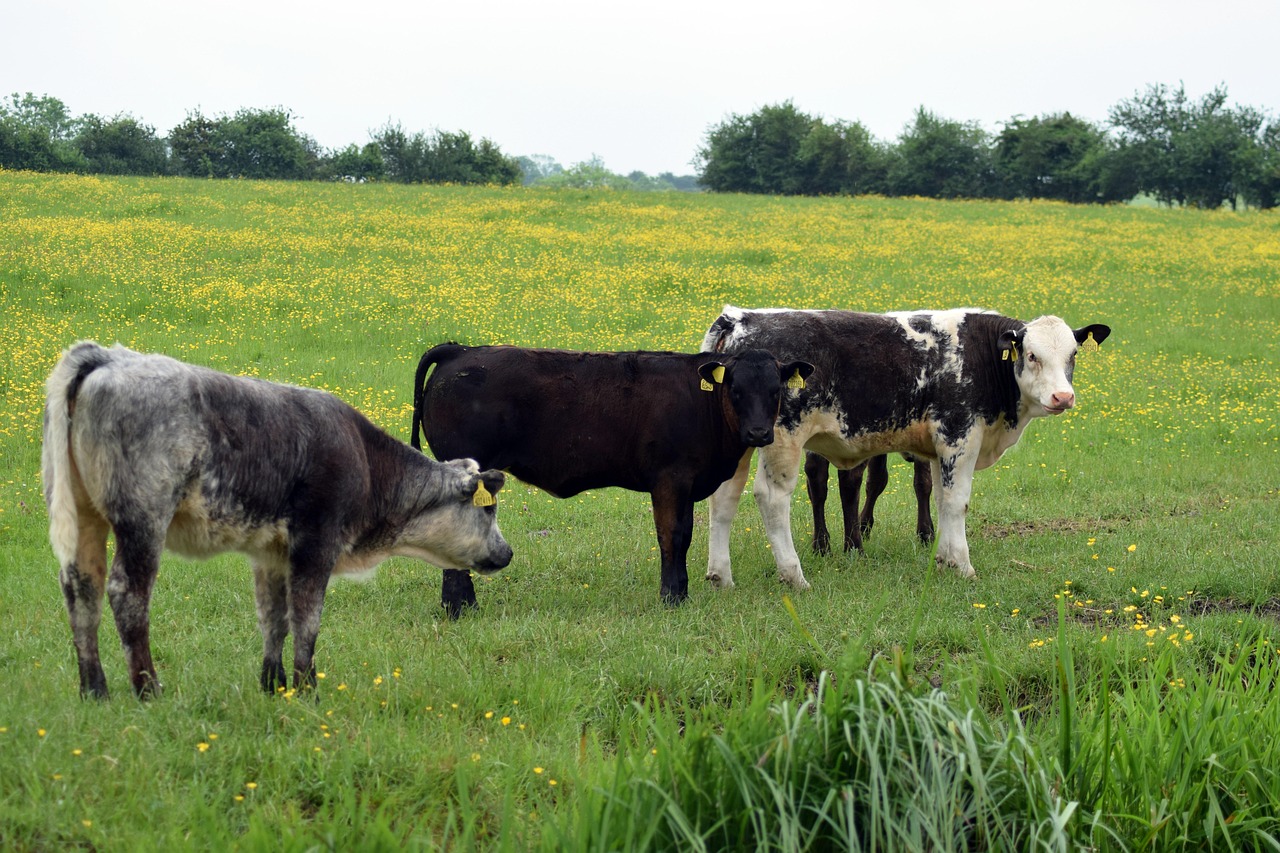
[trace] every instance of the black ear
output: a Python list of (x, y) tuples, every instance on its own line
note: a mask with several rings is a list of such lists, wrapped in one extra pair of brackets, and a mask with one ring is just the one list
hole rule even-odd
[(1073, 330), (1073, 334), (1078, 344), (1083, 344), (1091, 334), (1095, 343), (1100, 344), (1111, 334), (1111, 327), (1101, 324), (1092, 324), (1081, 328)]
[(470, 498), (473, 505), (482, 507), (493, 506), (496, 502), (496, 494), (502, 487), (505, 481), (505, 476), (501, 471), (489, 470), (476, 474), (469, 484), (464, 496)]
[(801, 382), (809, 378), (815, 370), (815, 366), (810, 363), (802, 361), (794, 361), (780, 366), (780, 375), (784, 383), (794, 379), (797, 375)]
[(698, 372), (701, 378), (706, 382), (710, 384), (718, 384), (723, 382), (725, 371), (725, 365), (720, 362), (713, 361), (699, 365)]
[(1001, 333), (998, 340), (998, 349), (1002, 354), (1002, 360), (1006, 360), (1010, 356), (1016, 361), (1018, 357), (1018, 350), (1022, 347), (1023, 339), (1025, 335), (1025, 329), (1020, 329), (1016, 330), (1010, 329)]

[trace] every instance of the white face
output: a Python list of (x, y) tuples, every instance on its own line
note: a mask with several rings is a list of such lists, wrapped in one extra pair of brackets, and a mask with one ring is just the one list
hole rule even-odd
[(1061, 319), (1053, 316), (1043, 316), (1029, 323), (1026, 327), (1022, 345), (1022, 364), (1017, 374), (1017, 381), (1025, 401), (1031, 405), (1030, 416), (1057, 415), (1073, 407), (1075, 402), (1072, 378), (1078, 346), (1071, 328)]

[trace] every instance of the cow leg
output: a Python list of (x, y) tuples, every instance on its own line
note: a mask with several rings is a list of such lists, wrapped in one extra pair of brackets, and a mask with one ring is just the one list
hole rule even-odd
[(807, 589), (809, 585), (804, 577), (792, 537), (790, 513), (791, 499), (796, 486), (804, 452), (801, 445), (780, 440), (778, 435), (773, 444), (761, 449), (759, 466), (754, 483), (754, 495), (761, 512), (767, 535), (774, 553), (779, 579), (799, 589)]
[(263, 639), (264, 651), (260, 682), (262, 689), (269, 694), (287, 687), (287, 678), (283, 662), (283, 644), (289, 628), (289, 604), (288, 595), (289, 581), (288, 566), (265, 560), (254, 560), (253, 567), (256, 602), (259, 626)]
[(866, 484), (866, 502), (858, 522), (861, 535), (864, 539), (870, 536), (874, 526), (874, 506), (887, 487), (888, 479), (888, 457), (885, 453), (871, 458), (866, 463), (867, 479)]
[(107, 584), (107, 592), (126, 658), (130, 680), (136, 695), (144, 700), (161, 692), (152, 657), (149, 640), (149, 605), (163, 547), (164, 529), (154, 530), (151, 525), (128, 522), (116, 522), (116, 550)]
[[(807, 452), (805, 456), (804, 468), (806, 476), (806, 487), (812, 508), (813, 520), (813, 537), (812, 548), (815, 553), (823, 555), (830, 555), (830, 539), (825, 517), (825, 505), (828, 493), (829, 464), (825, 457), (813, 452)], [(843, 502), (843, 488), (841, 492)]]
[(652, 493), (653, 511), (661, 555), (661, 580), (660, 595), (664, 603), (673, 606), (680, 604), (688, 595), (687, 555), (692, 536), (694, 503), (688, 491), (669, 486), (661, 486)]
[(468, 570), (443, 569), (441, 603), (449, 619), (455, 620), (459, 618), (464, 610), (478, 607), (472, 576)]
[(314, 688), (316, 683), (316, 670), (314, 664), (314, 653), (327, 585), (339, 550), (322, 537), (315, 541), (295, 541), (290, 557), (289, 598), (289, 618), (294, 640), (294, 686), (298, 691)]
[(932, 542), (934, 535), (934, 529), (930, 512), (930, 499), (933, 483), (930, 470), (930, 466), (926, 461), (915, 460), (913, 482), (917, 505), (917, 535), (920, 541), (926, 544)]
[(723, 483), (709, 498), (709, 543), (707, 580), (719, 588), (725, 589), (734, 587), (729, 546), (729, 535), (750, 471), (751, 458), (754, 451), (749, 448), (744, 454), (734, 475)]
[(844, 552), (854, 550), (863, 552), (863, 537), (868, 531), (861, 527), (858, 510), (864, 472), (867, 466), (863, 463), (847, 470), (839, 470), (838, 481), (844, 531)]
[[(953, 568), (961, 577), (972, 578), (976, 575), (970, 561), (965, 528), (965, 522), (977, 458), (977, 454), (953, 451), (942, 454), (937, 461), (932, 462), (934, 482), (938, 484), (939, 526), (938, 544), (935, 559), (938, 566)], [(976, 445), (976, 440), (968, 444)]]
[(83, 507), (78, 514), (79, 525), (76, 555), (73, 561), (61, 567), (59, 577), (66, 602), (74, 643), (77, 651), (81, 695), (104, 699), (108, 697), (108, 689), (100, 660), (98, 640), (103, 595), (106, 581), (106, 543), (109, 527), (100, 516), (86, 515)]

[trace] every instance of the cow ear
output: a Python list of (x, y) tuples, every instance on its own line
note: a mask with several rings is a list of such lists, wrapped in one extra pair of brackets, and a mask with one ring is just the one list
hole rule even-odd
[(782, 380), (787, 387), (799, 389), (805, 387), (805, 382), (814, 372), (815, 366), (810, 363), (802, 361), (794, 361), (784, 365), (780, 365), (780, 375)]
[(724, 382), (725, 366), (719, 362), (708, 362), (699, 366), (698, 372), (702, 380), (702, 386), (704, 390), (711, 390), (708, 386)]
[(1001, 353), (1001, 360), (1012, 360), (1016, 362), (1019, 357), (1019, 349), (1022, 345), (1025, 330), (1008, 329), (1000, 334), (998, 341), (998, 349)]
[(503, 473), (495, 470), (489, 470), (476, 475), (471, 485), (470, 494), (472, 504), (481, 507), (493, 506), (496, 502), (496, 494), (501, 488), (505, 480)]
[(1092, 324), (1081, 328), (1073, 330), (1073, 334), (1078, 344), (1083, 344), (1091, 337), (1095, 344), (1100, 344), (1110, 335), (1111, 331), (1110, 327), (1102, 324)]

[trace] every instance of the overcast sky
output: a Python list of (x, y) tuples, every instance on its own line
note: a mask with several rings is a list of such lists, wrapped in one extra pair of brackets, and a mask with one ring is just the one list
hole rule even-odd
[(249, 0), (5, 0), (0, 23), (0, 94), (33, 92), (60, 98), (74, 115), (129, 113), (164, 135), (195, 109), (213, 117), (245, 108), (286, 107), (295, 117), (295, 126), (328, 149), (368, 141), (370, 131), (397, 121), (408, 131), (460, 130), (491, 139), (508, 155), (547, 154), (567, 167), (598, 154), (612, 171), (685, 174), (710, 125), (790, 98), (800, 110), (826, 118), (861, 121), (878, 139), (896, 139), (920, 105), (945, 118), (978, 122), (994, 132), (1009, 118), (1065, 111), (1102, 123), (1110, 107), (1155, 83), (1180, 84), (1196, 99), (1218, 84), (1226, 84), (1232, 101), (1280, 115), (1280, 0), (1089, 0), (968, 2), (929, 0), (862, 2), (648, 0), (643, 3), (573, 0), (367, 0), (360, 2)]

